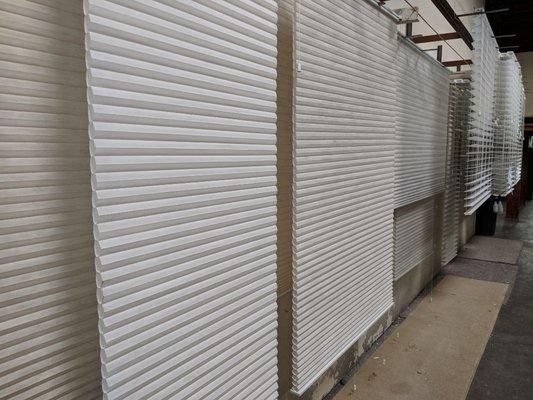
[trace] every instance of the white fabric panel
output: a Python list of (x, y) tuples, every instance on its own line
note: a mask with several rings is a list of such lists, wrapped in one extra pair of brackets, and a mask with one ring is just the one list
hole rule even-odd
[(403, 208), (395, 210), (394, 229), (394, 279), (396, 280), (400, 278), (433, 253), (434, 217), (434, 201), (431, 199), (421, 203), (413, 204)]
[(493, 149), (494, 133), (494, 93), (496, 73), (496, 65), (498, 57), (497, 43), (494, 37), (486, 15), (482, 14), (474, 16), (474, 25), (472, 34), (474, 49), (472, 57), (473, 62), (471, 75), (472, 79), (472, 98), (471, 115), (472, 119), (468, 133), (467, 143), (465, 179), (465, 214), (471, 215), (491, 196), (492, 186)]
[(330, 1), (311, 0), (296, 3), (295, 39), (296, 59), (302, 68), (295, 78), (294, 175), (293, 258), (293, 390), (300, 395), (381, 316), (392, 306), (392, 257), (395, 93), (390, 88), (395, 75), (394, 52), (396, 45), (396, 26), (392, 20), (363, 0), (338, 0)]
[(397, 103), (396, 130), (395, 168), (395, 209), (445, 191), (446, 140), (449, 85), (449, 71), (410, 43), (402, 39), (398, 43), (397, 56), (395, 62), (398, 73), (398, 77), (396, 85)]
[(89, 153), (84, 53), (83, 10), (81, 1), (50, 0), (46, 1), (0, 1), (0, 223), (0, 398), (9, 400), (96, 398), (101, 397), (93, 243), (91, 215)]
[(508, 52), (500, 55), (497, 67), (497, 79), (495, 91), (495, 112), (496, 122), (494, 142), (494, 152), (493, 185), (492, 190), (494, 195), (505, 196), (510, 193), (520, 179), (522, 154), (523, 134), (522, 126), (523, 116), (523, 104), (524, 90), (520, 65), (514, 53)]
[(94, 220), (104, 396), (110, 399), (273, 399), (277, 397), (276, 318), (276, 69), (276, 2), (272, 0), (253, 1), (188, 1), (86, 0), (87, 57), (90, 107)]
[(450, 88), (447, 155), (446, 176), (446, 188), (444, 196), (443, 224), (442, 231), (441, 265), (446, 265), (457, 255), (459, 238), (459, 220), (463, 209), (462, 204), (463, 195), (462, 186), (462, 171), (464, 167), (464, 154), (466, 134), (468, 127), (471, 94), (469, 81), (461, 79), (456, 79), (451, 82)]

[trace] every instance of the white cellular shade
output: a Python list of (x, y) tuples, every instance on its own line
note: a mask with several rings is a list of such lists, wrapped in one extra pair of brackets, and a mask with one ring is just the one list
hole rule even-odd
[(395, 65), (397, 69), (396, 97), (397, 101), (395, 167), (395, 207), (398, 208), (444, 191), (445, 183), (446, 141), (449, 86), (449, 75), (448, 70), (404, 40), (399, 40)]
[(497, 67), (497, 78), (495, 92), (495, 115), (496, 121), (494, 143), (493, 185), (492, 190), (494, 195), (505, 196), (509, 193), (520, 179), (521, 169), (523, 134), (522, 126), (523, 116), (523, 103), (524, 91), (520, 66), (513, 52), (508, 52), (500, 55)]
[(0, 398), (13, 400), (42, 399), (89, 399), (101, 397), (94, 260), (91, 214), (91, 199), (84, 52), (83, 11), (81, 0), (20, 1), (0, 1), (0, 300)]
[(293, 226), (293, 316), (293, 391), (300, 395), (381, 316), (392, 306), (392, 256), (395, 94), (390, 87), (395, 78), (394, 53), (396, 42), (396, 24), (366, 1), (338, 0), (330, 1), (310, 0), (297, 2), (295, 13), (295, 59), (301, 68), (295, 75)]
[(273, 399), (277, 397), (276, 338), (276, 118), (275, 114), (276, 56), (276, 1), (119, 1), (89, 0), (85, 2), (90, 113), (90, 130), (100, 334), (104, 396), (110, 399)]
[(496, 65), (498, 57), (497, 43), (494, 36), (486, 15), (481, 14), (474, 17), (474, 25), (472, 35), (474, 39), (473, 45), (474, 49), (472, 57), (472, 99), (470, 128), (468, 132), (467, 140), (465, 174), (465, 214), (469, 215), (474, 213), (491, 195), (492, 185), (494, 128), (494, 99), (496, 72)]
[(433, 253), (434, 219), (434, 201), (431, 199), (399, 209), (395, 210), (394, 225), (394, 279), (396, 280), (400, 278)]

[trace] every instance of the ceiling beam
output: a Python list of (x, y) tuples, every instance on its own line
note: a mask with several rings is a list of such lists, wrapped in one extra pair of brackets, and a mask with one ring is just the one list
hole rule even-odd
[(445, 33), (436, 35), (432, 35), (422, 36), (411, 37), (411, 40), (415, 43), (425, 43), (439, 41), (457, 39), (461, 39), (460, 35), (456, 32), (451, 32), (449, 33)]
[(468, 47), (473, 50), (473, 39), (471, 35), (447, 1), (448, 0), (431, 0), (447, 21), (458, 34)]
[(464, 60), (445, 61), (441, 63), (446, 67), (456, 67), (462, 65), (468, 65), (472, 64), (472, 60), (468, 59)]

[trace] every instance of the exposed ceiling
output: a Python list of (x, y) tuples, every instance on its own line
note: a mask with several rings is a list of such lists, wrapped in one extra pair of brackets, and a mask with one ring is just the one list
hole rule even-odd
[[(511, 50), (515, 52), (522, 52), (533, 51), (533, 0), (485, 0), (485, 10), (488, 11), (509, 8), (509, 11), (505, 11), (496, 13), (488, 13), (487, 15), (492, 27), (495, 36), (508, 35), (517, 34), (513, 37), (502, 37), (497, 39), (501, 51)], [(507, 48), (503, 46), (520, 46), (517, 48)]]

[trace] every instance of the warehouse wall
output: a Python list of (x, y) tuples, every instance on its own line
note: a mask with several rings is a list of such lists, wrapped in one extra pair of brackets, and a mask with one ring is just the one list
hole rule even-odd
[(523, 79), (526, 97), (526, 101), (525, 114), (526, 117), (533, 117), (533, 52), (525, 52), (523, 53), (518, 53), (516, 54), (522, 68)]
[(459, 227), (459, 249), (461, 249), (470, 239), (475, 233), (476, 217), (476, 213), (471, 215), (462, 215), (460, 220)]
[(291, 383), (292, 349), (292, 188), (293, 176), (292, 149), (293, 80), (293, 8), (294, 0), (278, 0), (278, 30), (277, 37), (278, 41), (277, 68), (277, 268), (278, 300), (278, 382), (280, 395), (288, 395)]

